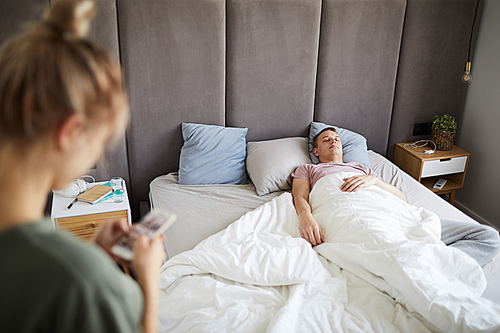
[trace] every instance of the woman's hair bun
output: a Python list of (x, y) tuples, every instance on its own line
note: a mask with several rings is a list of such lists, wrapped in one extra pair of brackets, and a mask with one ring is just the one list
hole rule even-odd
[(57, 0), (53, 6), (44, 13), (44, 21), (54, 29), (62, 34), (63, 38), (68, 40), (85, 38), (88, 34), (90, 27), (90, 22), (96, 12), (95, 6), (93, 0)]

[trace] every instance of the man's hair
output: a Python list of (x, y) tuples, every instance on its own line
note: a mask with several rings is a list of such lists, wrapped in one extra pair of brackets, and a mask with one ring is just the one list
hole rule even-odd
[(328, 131), (332, 131), (336, 133), (337, 133), (336, 129), (333, 127), (326, 127), (317, 134), (317, 135), (313, 137), (312, 142), (314, 148), (317, 148), (317, 141), (319, 137), (323, 132)]

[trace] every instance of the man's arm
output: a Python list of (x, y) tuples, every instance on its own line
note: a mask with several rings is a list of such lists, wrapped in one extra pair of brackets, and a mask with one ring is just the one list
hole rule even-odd
[(345, 192), (354, 192), (361, 188), (367, 187), (375, 185), (383, 189), (407, 202), (405, 195), (396, 187), (392, 185), (385, 182), (379, 178), (375, 176), (371, 175), (365, 175), (363, 176), (355, 176), (348, 178), (343, 178), (344, 182), (341, 187), (341, 190)]
[(292, 185), (292, 193), (294, 205), (299, 219), (301, 236), (314, 246), (323, 243), (324, 239), (322, 231), (312, 214), (309, 199), (310, 185), (307, 180), (299, 178), (294, 178)]

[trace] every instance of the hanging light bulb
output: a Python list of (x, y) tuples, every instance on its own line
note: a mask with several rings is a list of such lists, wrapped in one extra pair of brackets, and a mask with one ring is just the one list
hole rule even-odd
[(470, 83), (472, 79), (472, 76), (470, 72), (471, 70), (471, 62), (469, 61), (466, 62), (465, 71), (462, 77), (462, 82), (466, 83)]
[(480, 0), (477, 0), (476, 5), (473, 22), (472, 24), (470, 38), (469, 43), (468, 56), (467, 61), (465, 67), (465, 71), (461, 78), (462, 82), (466, 83), (470, 83), (472, 79), (471, 70), (471, 48), (473, 36), (473, 33), (477, 16), (478, 9)]

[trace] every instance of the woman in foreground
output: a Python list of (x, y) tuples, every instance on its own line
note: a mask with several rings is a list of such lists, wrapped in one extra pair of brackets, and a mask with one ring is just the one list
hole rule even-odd
[(128, 103), (120, 68), (108, 52), (85, 39), (91, 18), (95, 15), (94, 2), (87, 0), (59, 0), (45, 15), (41, 22), (32, 24), (26, 32), (7, 41), (0, 49), (0, 293), (0, 322), (4, 332), (156, 332), (157, 312), (158, 272), (165, 255), (161, 236), (151, 240), (143, 238), (138, 241), (134, 250), (135, 258), (132, 264), (137, 274), (139, 284), (121, 272), (109, 254), (110, 247), (129, 229), (125, 221), (113, 221), (104, 225), (93, 244), (84, 243), (54, 229), (50, 220), (43, 216), (47, 195), (53, 189), (60, 189), (95, 165), (107, 143), (123, 133), (129, 117)]

